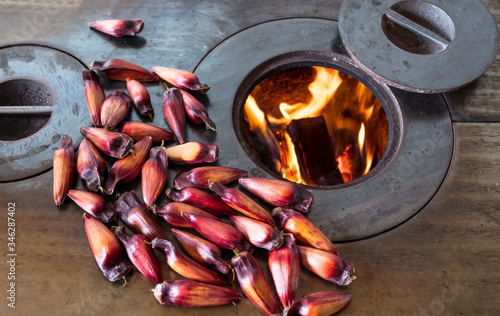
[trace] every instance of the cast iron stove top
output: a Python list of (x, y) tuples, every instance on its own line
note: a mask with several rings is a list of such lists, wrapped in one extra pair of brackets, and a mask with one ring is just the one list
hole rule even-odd
[[(6, 224), (11, 213), (16, 221), (14, 250), (2, 250), (7, 258), (15, 257), (15, 284), (17, 311), (22, 313), (95, 315), (108, 313), (137, 314), (187, 313), (191, 310), (161, 307), (148, 291), (154, 286), (134, 273), (128, 280), (127, 287), (106, 281), (96, 266), (85, 235), (80, 209), (68, 201), (59, 209), (53, 205), (51, 160), (63, 134), (71, 134), (77, 145), (82, 138), (78, 131), (79, 126), (90, 126), (80, 75), (82, 70), (94, 60), (118, 58), (134, 62), (148, 69), (154, 66), (166, 66), (194, 71), (213, 87), (203, 101), (218, 127), (216, 134), (194, 125), (188, 125), (187, 139), (219, 144), (222, 150), (217, 164), (231, 166), (247, 165), (251, 176), (271, 176), (253, 162), (239, 142), (233, 123), (232, 109), (238, 114), (238, 104), (245, 94), (242, 83), (259, 77), (269, 69), (305, 58), (310, 62), (325, 62), (325, 58), (333, 58), (341, 66), (371, 84), (386, 104), (386, 109), (395, 120), (392, 129), (393, 145), (384, 164), (363, 180), (331, 190), (311, 189), (317, 199), (310, 215), (335, 241), (357, 240), (384, 233), (406, 221), (430, 202), (445, 178), (453, 152), (453, 119), (460, 116), (460, 94), (475, 95), (467, 88), (455, 93), (423, 95), (391, 88), (369, 76), (352, 63), (336, 31), (341, 1), (312, 1), (301, 3), (262, 0), (258, 4), (242, 1), (209, 1), (157, 2), (111, 1), (106, 3), (75, 1), (52, 2), (2, 1), (2, 38), (0, 44), (0, 93), (12, 90), (6, 83), (28, 91), (20, 103), (0, 108), (1, 118), (10, 122), (1, 139), (1, 153), (17, 157), (1, 176), (0, 199), (6, 211), (1, 216)], [(137, 18), (145, 19), (145, 30), (138, 37), (116, 39), (89, 29), (87, 25), (92, 19)], [(356, 291), (357, 287), (366, 288), (364, 281), (356, 281), (346, 289), (338, 288), (307, 273), (302, 273), (298, 297), (319, 290)], [(213, 315), (223, 312), (257, 316), (260, 312), (245, 298), (238, 306), (192, 310), (196, 314)], [(166, 128), (160, 107), (164, 87), (152, 84), (148, 86), (156, 112), (153, 124)], [(356, 243), (348, 242), (340, 245), (341, 252), (356, 261)], [(374, 306), (367, 307), (359, 300), (343, 312), (355, 314)], [(9, 290), (9, 265), (1, 265), (0, 271), (5, 277), (0, 284)], [(124, 88), (124, 84), (103, 80), (106, 92)], [(163, 266), (164, 279), (176, 278), (175, 273)], [(183, 168), (173, 167), (169, 173), (169, 187), (177, 172)], [(313, 50), (325, 51), (319, 55), (294, 54)], [(335, 212), (325, 213), (332, 200), (336, 201)], [(133, 111), (129, 120), (144, 120)], [(7, 233), (3, 233), (0, 239), (7, 246)], [(361, 265), (362, 277), (370, 267)], [(6, 302), (0, 309), (12, 312)], [(259, 253), (258, 259), (264, 263), (267, 257)], [(77, 182), (75, 188), (84, 189), (83, 182)], [(122, 190), (138, 189), (131, 184)], [(409, 145), (400, 146), (401, 140), (409, 141)], [(164, 204), (168, 201), (164, 196), (158, 203)], [(487, 85), (488, 79), (479, 82)], [(13, 130), (16, 125), (21, 132)]]

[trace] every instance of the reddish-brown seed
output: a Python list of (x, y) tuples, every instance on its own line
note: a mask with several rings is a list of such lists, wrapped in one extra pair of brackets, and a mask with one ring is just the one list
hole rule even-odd
[(204, 189), (208, 188), (209, 182), (217, 182), (221, 184), (227, 184), (247, 175), (248, 171), (232, 167), (212, 166), (205, 166), (203, 167), (198, 167), (178, 173), (174, 180), (175, 188), (179, 190), (188, 187), (194, 187)]
[(163, 217), (170, 225), (177, 227), (186, 228), (192, 228), (191, 223), (182, 215), (183, 211), (185, 213), (197, 215), (210, 218), (216, 220), (220, 221), (217, 217), (212, 214), (191, 205), (179, 202), (172, 202), (167, 204), (161, 208), (153, 211), (156, 215)]
[(205, 124), (206, 128), (211, 130), (216, 131), (216, 126), (214, 122), (210, 118), (206, 109), (204, 105), (188, 92), (184, 91), (185, 90), (180, 89), (182, 95), (184, 107), (186, 112), (187, 117), (193, 122), (197, 124)]
[(116, 158), (122, 158), (128, 155), (132, 149), (133, 143), (133, 139), (129, 136), (125, 134), (100, 128), (92, 127), (86, 127), (84, 126), (80, 128), (80, 132), (97, 147), (100, 151), (106, 155)]
[(246, 251), (243, 251), (232, 258), (231, 262), (234, 269), (241, 288), (247, 297), (263, 312), (267, 315), (281, 314), (281, 309), (272, 291), (271, 287), (267, 281), (259, 264), (252, 254)]
[(178, 191), (171, 188), (166, 189), (166, 193), (167, 197), (172, 200), (177, 202), (181, 202), (197, 207), (210, 213), (218, 216), (223, 215), (233, 215), (235, 211), (222, 201), (216, 197), (200, 189), (192, 187), (188, 187)]
[(128, 256), (132, 263), (139, 271), (143, 275), (154, 283), (158, 284), (163, 282), (161, 271), (159, 264), (151, 245), (149, 244), (149, 240), (142, 234), (128, 235), (125, 231), (125, 226), (120, 226), (116, 229), (115, 234), (124, 245)]
[(106, 162), (102, 156), (99, 152), (94, 146), (87, 138), (83, 138), (81, 142), (78, 150), (77, 161), (76, 165), (78, 174), (80, 178), (86, 181), (86, 185), (89, 190), (96, 192), (99, 190), (103, 190), (102, 186), (104, 185), (104, 176), (107, 172), (107, 167)]
[(352, 298), (352, 294), (348, 293), (327, 291), (323, 292), (318, 292), (306, 295), (296, 302), (287, 312), (287, 316), (329, 316), (334, 314), (343, 309), (348, 304), (349, 304)]
[(201, 264), (217, 271), (226, 275), (230, 270), (231, 266), (221, 258), (222, 254), (220, 248), (216, 245), (209, 241), (184, 231), (178, 229), (172, 228), (172, 232), (179, 242), (181, 246), (186, 252), (189, 255), (195, 260)]
[(130, 78), (126, 78), (127, 88), (132, 99), (139, 113), (144, 116), (148, 116), (152, 119), (154, 114), (154, 110), (151, 103), (150, 99), (150, 95), (147, 89), (138, 81), (134, 79)]
[(166, 281), (161, 284), (158, 284), (153, 291), (155, 297), (161, 305), (170, 305), (188, 307), (203, 307), (224, 305), (236, 302), (241, 299), (241, 295), (236, 291), (230, 288), (188, 280), (176, 280), (172, 281)]
[(84, 218), (86, 234), (94, 256), (97, 263), (102, 272), (109, 281), (114, 282), (124, 277), (130, 270), (132, 266), (116, 236), (101, 222), (89, 214), (85, 213), (83, 217)]
[(175, 164), (184, 165), (194, 165), (204, 163), (210, 163), (216, 161), (218, 158), (219, 148), (214, 144), (206, 144), (198, 142), (188, 142), (186, 143), (169, 147), (167, 148), (167, 152), (170, 162)]
[(138, 122), (126, 121), (117, 126), (117, 131), (125, 134), (131, 137), (135, 142), (139, 141), (148, 136), (153, 137), (153, 143), (169, 142), (174, 139), (174, 134), (166, 130), (146, 123)]
[(86, 191), (78, 190), (69, 190), (68, 195), (73, 201), (85, 211), (106, 224), (115, 218), (115, 211), (112, 207), (108, 205), (103, 197), (95, 193)]
[(165, 147), (159, 146), (151, 149), (148, 160), (142, 165), (141, 172), (142, 195), (146, 206), (150, 206), (154, 205), (156, 201), (163, 191), (167, 181), (168, 175), (168, 159)]
[(165, 91), (162, 98), (164, 116), (167, 123), (179, 142), (181, 144), (185, 142), (186, 126), (185, 116), (185, 112), (183, 104), (182, 97), (179, 89), (175, 88), (172, 88)]
[(106, 61), (95, 61), (91, 64), (90, 68), (94, 70), (98, 70), (102, 72), (106, 77), (113, 80), (124, 81), (128, 78), (136, 80), (140, 82), (145, 82), (158, 81), (158, 77), (150, 72), (146, 69), (130, 62), (118, 59), (113, 59)]
[(270, 225), (262, 221), (258, 220), (245, 216), (232, 215), (230, 218), (232, 224), (242, 232), (245, 237), (250, 243), (256, 247), (266, 249), (270, 251), (280, 247), (283, 243), (283, 238), (282, 234), (278, 231), (276, 227)]
[(156, 73), (159, 77), (173, 85), (179, 88), (183, 89), (192, 90), (196, 90), (204, 94), (211, 88), (205, 84), (201, 84), (198, 77), (194, 73), (184, 70), (177, 69), (165, 67), (153, 67), (151, 70)]
[(136, 194), (134, 191), (129, 191), (122, 194), (115, 202), (115, 210), (124, 223), (134, 231), (147, 237), (150, 241), (156, 238), (168, 239), (164, 231), (151, 213), (147, 211), (146, 207)]
[(167, 264), (175, 271), (186, 278), (196, 281), (218, 285), (223, 285), (225, 282), (221, 279), (217, 273), (203, 266), (184, 254), (177, 250), (170, 241), (157, 238), (152, 241), (152, 247), (155, 249), (161, 249), (166, 255)]
[(278, 228), (286, 232), (293, 234), (296, 239), (298, 244), (304, 245), (327, 251), (338, 255), (338, 250), (329, 238), (312, 222), (302, 214), (291, 209), (275, 208), (272, 213), (276, 221)]
[(82, 76), (87, 104), (91, 120), (93, 125), (97, 127), (101, 126), (100, 120), (101, 110), (101, 106), (105, 99), (105, 94), (103, 89), (100, 83), (98, 75), (94, 72), (86, 69), (82, 71)]
[(133, 20), (99, 20), (90, 22), (89, 25), (92, 28), (104, 33), (115, 37), (134, 36), (138, 34), (143, 30), (144, 26), (144, 21), (141, 19), (135, 19)]
[(274, 282), (275, 288), (281, 303), (285, 309), (290, 308), (293, 303), (298, 285), (300, 269), (300, 262), (299, 255), (295, 240), (292, 234), (283, 234), (284, 242), (281, 248), (273, 250), (269, 253), (268, 262), (269, 267)]
[(146, 137), (135, 144), (132, 148), (133, 154), (129, 155), (128, 156), (117, 160), (110, 169), (108, 178), (104, 189), (107, 194), (111, 194), (114, 192), (115, 188), (118, 183), (128, 183), (135, 179), (141, 170), (143, 164), (146, 159), (152, 144), (152, 137)]
[(310, 206), (313, 200), (313, 194), (307, 190), (301, 185), (283, 180), (251, 177), (249, 178), (243, 178), (239, 179), (239, 183), (246, 189), (259, 198), (272, 206), (288, 208), (294, 209), (301, 212), (308, 212)]
[(130, 108), (130, 97), (123, 92), (119, 91), (113, 91), (107, 96), (102, 105), (101, 110), (101, 123), (105, 129), (113, 129), (126, 117), (129, 112)]
[(301, 264), (314, 273), (324, 279), (339, 285), (344, 286), (349, 284), (355, 279), (354, 272), (354, 267), (352, 263), (330, 252), (306, 246), (297, 246)]
[(64, 202), (65, 198), (73, 183), (75, 174), (75, 168), (76, 164), (75, 153), (73, 146), (73, 139), (69, 136), (66, 135), (62, 137), (60, 147), (54, 152), (53, 161), (53, 195), (56, 206), (60, 206)]
[(257, 203), (242, 192), (236, 189), (227, 187), (217, 182), (210, 182), (209, 189), (216, 193), (224, 202), (237, 211), (247, 216), (266, 223), (272, 226), (275, 226), (275, 223), (270, 213)]
[(207, 217), (185, 213), (181, 214), (190, 221), (192, 227), (206, 238), (221, 248), (225, 249), (241, 251), (250, 250), (251, 246), (245, 239), (243, 234), (236, 228), (219, 220), (212, 219)]

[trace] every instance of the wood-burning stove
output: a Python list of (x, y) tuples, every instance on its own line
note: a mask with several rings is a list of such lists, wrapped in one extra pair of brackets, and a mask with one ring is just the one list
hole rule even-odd
[[(2, 227), (0, 236), (5, 260), (0, 266), (0, 286), (10, 298), (14, 292), (17, 310), (24, 314), (136, 314), (195, 313), (206, 316), (228, 312), (255, 316), (258, 312), (247, 299), (234, 307), (189, 310), (159, 306), (147, 289), (153, 286), (133, 273), (126, 288), (105, 281), (95, 265), (83, 229), (82, 213), (77, 206), (67, 203), (60, 209), (55, 208), (52, 199), (52, 173), (46, 160), (32, 155), (51, 148), (65, 132), (70, 133), (91, 120), (83, 118), (81, 122), (71, 116), (87, 116), (81, 84), (70, 73), (80, 73), (91, 61), (120, 58), (138, 63), (147, 68), (163, 65), (194, 71), (214, 88), (203, 100), (218, 127), (217, 134), (189, 125), (187, 139), (220, 144), (222, 150), (218, 164), (249, 168), (250, 175), (272, 177), (266, 168), (252, 159), (241, 138), (241, 105), (252, 87), (271, 72), (293, 65), (327, 65), (341, 69), (370, 87), (383, 105), (390, 123), (386, 155), (369, 174), (350, 183), (333, 188), (313, 188), (316, 199), (310, 214), (333, 239), (351, 241), (339, 245), (340, 251), (355, 263), (358, 279), (347, 290), (354, 294), (353, 304), (343, 311), (344, 315), (375, 314), (494, 314), (499, 308), (495, 300), (498, 289), (498, 181), (499, 111), (498, 58), (485, 76), (458, 91), (429, 95), (392, 88), (375, 73), (354, 62), (344, 46), (338, 28), (341, 1), (306, 1), (302, 2), (266, 1), (207, 1), (190, 0), (180, 2), (134, 1), (112, 1), (101, 3), (90, 1), (1, 1), (2, 35), (0, 52), (20, 46), (62, 52), (40, 64), (52, 70), (62, 68), (61, 72), (41, 73), (47, 81), (33, 80), (31, 73), (14, 79), (28, 79), (47, 88), (55, 102), (39, 109), (37, 103), (21, 106), (22, 111), (52, 116), (34, 136), (47, 132), (49, 126), (55, 127), (43, 144), (18, 141), (17, 146), (26, 146), (27, 152), (22, 155), (12, 153), (10, 141), (0, 140), (3, 168), (10, 168), (12, 161), (32, 157), (15, 177), (3, 178), (0, 184), (0, 221), (6, 226), (11, 213), (17, 226), (13, 239), (8, 239), (7, 230)], [(87, 22), (100, 18), (129, 18), (142, 17), (146, 24), (143, 34), (135, 38), (115, 39), (88, 29)], [(412, 1), (403, 1), (385, 13), (383, 29), (401, 49), (410, 45), (393, 30), (404, 25), (420, 29), (401, 17), (418, 9), (411, 8)], [(37, 54), (28, 54), (22, 59), (15, 55), (0, 58), (1, 85), (13, 78), (13, 62), (29, 64)], [(331, 284), (302, 272), (297, 298), (316, 290), (332, 290)], [(482, 35), (475, 29), (457, 29), (428, 37), (438, 47), (429, 50), (436, 53), (462, 31)], [(458, 55), (459, 66), (446, 66), (443, 82), (469, 72), (467, 62), (461, 62), (466, 56)], [(161, 104), (162, 86), (148, 85), (156, 108)], [(446, 22), (446, 17), (433, 7), (437, 1), (415, 1), (433, 9), (426, 11)], [(410, 61), (401, 60), (400, 78), (412, 79), (409, 69)], [(496, 1), (485, 1), (498, 22), (499, 7)], [(122, 85), (103, 80), (108, 90), (124, 89)], [(385, 1), (349, 1), (350, 6), (380, 3)], [(460, 10), (479, 1), (466, 1), (453, 6)], [(6, 298), (0, 308), (3, 315), (11, 311)], [(164, 267), (165, 279), (176, 279), (175, 273)], [(165, 127), (162, 116), (157, 114), (152, 123)], [(44, 167), (34, 172), (25, 171), (41, 163)], [(170, 181), (182, 167), (171, 168)], [(473, 55), (483, 53), (483, 47), (473, 47)], [(15, 256), (15, 267), (4, 262)], [(53, 87), (51, 76), (63, 87)], [(135, 112), (130, 119), (142, 120)], [(263, 263), (267, 258), (262, 254), (258, 259)], [(134, 189), (133, 183), (122, 190)], [(6, 112), (21, 109), (9, 107)], [(356, 55), (361, 62), (365, 56)], [(52, 125), (57, 119), (64, 122)]]

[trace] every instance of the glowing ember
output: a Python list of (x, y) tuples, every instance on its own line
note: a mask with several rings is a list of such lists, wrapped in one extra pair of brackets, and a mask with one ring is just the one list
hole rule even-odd
[[(387, 118), (381, 105), (369, 89), (357, 80), (334, 69), (314, 66), (292, 68), (290, 76), (285, 76), (281, 73), (268, 77), (259, 84), (248, 97), (244, 109), (244, 121), (251, 135), (246, 137), (262, 159), (284, 178), (294, 182), (312, 185), (332, 185), (349, 182), (369, 172), (383, 156), (387, 143), (388, 125)], [(314, 80), (309, 79), (307, 91), (302, 92), (295, 86), (304, 84), (299, 78), (302, 72), (306, 74), (310, 73)], [(271, 89), (281, 86), (285, 87), (278, 92)]]

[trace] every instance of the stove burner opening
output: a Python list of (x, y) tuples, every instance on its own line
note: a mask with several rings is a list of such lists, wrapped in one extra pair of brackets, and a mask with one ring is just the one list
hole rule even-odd
[(32, 135), (43, 128), (48, 122), (52, 114), (52, 108), (55, 101), (49, 89), (42, 84), (32, 80), (26, 79), (13, 79), (0, 83), (0, 141), (13, 141), (22, 139)]
[(314, 186), (332, 186), (350, 182), (370, 172), (382, 158), (386, 150), (389, 134), (389, 128), (387, 116), (380, 102), (364, 84), (348, 74), (333, 68), (318, 66), (297, 66), (289, 65), (262, 79), (249, 93), (242, 110), (241, 125), (242, 135), (255, 159), (273, 173), (293, 182)]

